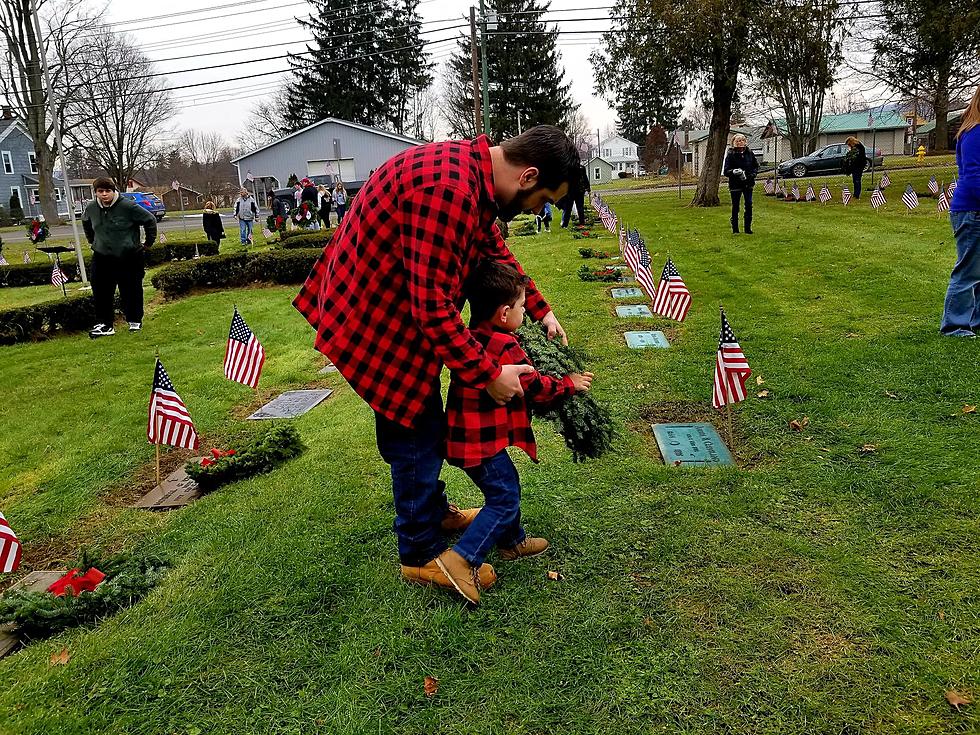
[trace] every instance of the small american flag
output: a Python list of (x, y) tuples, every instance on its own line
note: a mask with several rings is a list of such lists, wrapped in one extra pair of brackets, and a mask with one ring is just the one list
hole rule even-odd
[(957, 183), (955, 179), (948, 185), (947, 191), (948, 200), (952, 201), (953, 195), (957, 187)]
[(727, 320), (724, 310), (721, 309), (721, 328), (715, 366), (712, 402), (714, 409), (742, 401), (746, 398), (745, 383), (751, 372), (743, 352)]
[(950, 202), (945, 189), (941, 189), (937, 204), (937, 211), (941, 213), (949, 211), (950, 206)]
[(870, 129), (874, 127), (874, 120), (873, 118), (872, 111), (869, 110), (867, 124), (868, 122), (868, 128)]
[(634, 270), (637, 280), (643, 287), (651, 299), (656, 299), (656, 287), (654, 278), (650, 269), (651, 261), (648, 249), (636, 229), (632, 229), (628, 234), (626, 260)]
[(167, 241), (166, 234), (161, 232), (158, 237), (158, 242), (164, 245)]
[(199, 259), (200, 257), (198, 246), (196, 243), (193, 258), (191, 259)]
[(668, 257), (662, 273), (661, 279), (656, 291), (656, 295), (652, 310), (662, 316), (679, 321), (684, 321), (691, 305), (691, 295), (671, 259)]
[(625, 228), (621, 226), (619, 232), (619, 241), (620, 253), (625, 260), (626, 256), (626, 251), (625, 247), (627, 240), (627, 233)]
[(149, 409), (149, 418), (147, 432), (148, 439), (151, 444), (162, 444), (196, 450), (199, 444), (199, 438), (186, 406), (176, 391), (161, 362), (157, 359)]
[(791, 195), (793, 200), (799, 201), (800, 197), (800, 193), (798, 185), (794, 183), (794, 184), (791, 190)]
[(822, 204), (832, 199), (832, 195), (827, 185), (823, 185), (820, 191), (819, 195), (819, 199)]
[(243, 384), (256, 389), (265, 359), (265, 352), (263, 347), (248, 327), (236, 308), (235, 309), (230, 330), (224, 362), (224, 375), (231, 380)]
[(927, 186), (930, 193), (934, 194), (938, 194), (940, 188), (935, 176), (934, 174), (928, 182)]
[(56, 262), (53, 267), (51, 277), (52, 286), (59, 287), (68, 282), (68, 278), (60, 268), (58, 263)]
[(777, 195), (781, 195), (785, 197), (785, 191), (783, 183), (780, 181), (777, 185), (776, 193)]
[(815, 200), (816, 196), (812, 184), (808, 183), (805, 195), (805, 200), (808, 202)]
[(23, 256), (23, 262), (26, 263), (31, 263), (31, 257), (29, 251), (24, 251)]
[[(876, 210), (885, 205), (886, 201), (883, 193), (881, 189), (876, 189), (872, 192), (871, 199), (871, 203), (872, 207)], [(904, 194), (903, 199), (904, 201)]]
[(880, 180), (879, 187), (883, 189), (889, 186), (891, 182), (887, 172), (884, 172)]
[(851, 198), (851, 193), (848, 187), (844, 186), (842, 190), (842, 201), (844, 206), (847, 206)]
[(599, 196), (596, 192), (592, 192), (590, 199), (593, 208), (598, 214), (600, 211), (599, 202), (601, 201)]
[(764, 188), (764, 192), (766, 195), (770, 195), (774, 194), (775, 188), (775, 184), (774, 179), (770, 178), (765, 181)]
[(20, 542), (8, 523), (2, 513), (0, 513), (0, 573), (7, 573), (15, 571), (20, 564), (22, 551)]
[(1, 252), (0, 255), (0, 266), (4, 266), (9, 265), (9, 264), (5, 257)]
[(910, 211), (918, 207), (919, 203), (918, 197), (910, 183), (902, 195), (902, 201)]

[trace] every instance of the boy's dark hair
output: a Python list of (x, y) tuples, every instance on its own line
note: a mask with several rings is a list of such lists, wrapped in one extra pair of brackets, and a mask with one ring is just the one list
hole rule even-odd
[(530, 280), (527, 276), (520, 273), (512, 266), (496, 261), (484, 259), (470, 275), (464, 285), (464, 292), (469, 302), (471, 311), (471, 325), (475, 326), (490, 319), (501, 305), (513, 306)]
[(580, 155), (574, 143), (560, 128), (549, 125), (541, 125), (530, 128), (520, 135), (505, 140), (499, 144), (508, 163), (537, 167), (539, 171), (538, 188), (545, 188), (554, 191), (567, 182), (571, 187), (576, 183), (580, 161)]
[(94, 180), (92, 184), (93, 191), (101, 189), (106, 190), (118, 191), (117, 185), (113, 179), (109, 177), (99, 177)]

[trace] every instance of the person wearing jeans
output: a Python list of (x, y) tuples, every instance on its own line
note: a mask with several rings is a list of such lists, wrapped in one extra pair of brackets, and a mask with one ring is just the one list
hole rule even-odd
[(852, 177), (853, 195), (855, 199), (860, 199), (862, 187), (862, 178), (868, 162), (867, 154), (865, 146), (855, 136), (850, 136), (845, 141), (849, 148), (849, 152), (845, 155), (845, 160), (848, 170)]
[(950, 207), (950, 219), (956, 242), (957, 258), (947, 290), (941, 324), (941, 333), (947, 336), (975, 338), (980, 332), (980, 87), (978, 87), (968, 108), (964, 113), (957, 135), (956, 154), (958, 180)]
[(754, 234), (751, 228), (753, 215), (752, 204), (753, 189), (759, 169), (759, 165), (754, 153), (748, 148), (746, 136), (740, 133), (733, 135), (732, 146), (728, 151), (725, 159), (723, 173), (728, 179), (732, 199), (731, 222), (733, 234), (739, 234), (739, 217), (740, 201), (743, 196), (745, 203), (744, 216), (744, 226), (746, 234)]
[(240, 192), (240, 197), (236, 200), (234, 210), (235, 217), (239, 220), (240, 230), (240, 240), (241, 244), (246, 246), (252, 243), (252, 234), (254, 222), (258, 215), (257, 205), (246, 188), (242, 188)]

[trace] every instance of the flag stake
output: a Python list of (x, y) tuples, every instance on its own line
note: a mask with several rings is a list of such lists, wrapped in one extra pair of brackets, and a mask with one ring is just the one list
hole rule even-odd
[(159, 488), (161, 482), (160, 473), (160, 446), (159, 442), (160, 424), (159, 414), (156, 415), (156, 430), (155, 435), (156, 439), (155, 448), (156, 472), (156, 484)]

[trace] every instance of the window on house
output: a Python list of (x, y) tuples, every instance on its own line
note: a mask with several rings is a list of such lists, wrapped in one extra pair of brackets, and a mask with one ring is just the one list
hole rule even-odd
[(62, 191), (61, 189), (56, 187), (55, 190), (55, 196), (56, 202), (61, 202), (62, 200)]
[(39, 200), (38, 189), (36, 188), (29, 188), (28, 193), (30, 200), (31, 204), (38, 204)]
[(608, 157), (612, 155), (612, 150), (610, 149), (604, 149), (603, 152), (603, 156)]
[(11, 153), (7, 151), (0, 152), (0, 157), (2, 157), (2, 161), (4, 173), (9, 175), (13, 173), (13, 167)]
[(38, 172), (37, 158), (35, 153), (29, 153), (30, 172), (33, 174), (37, 174)]
[(19, 187), (11, 187), (11, 196), (16, 195), (18, 206), (23, 207), (23, 199), (21, 195)]
[(597, 181), (601, 180), (601, 171), (599, 167), (594, 168), (594, 179)]

